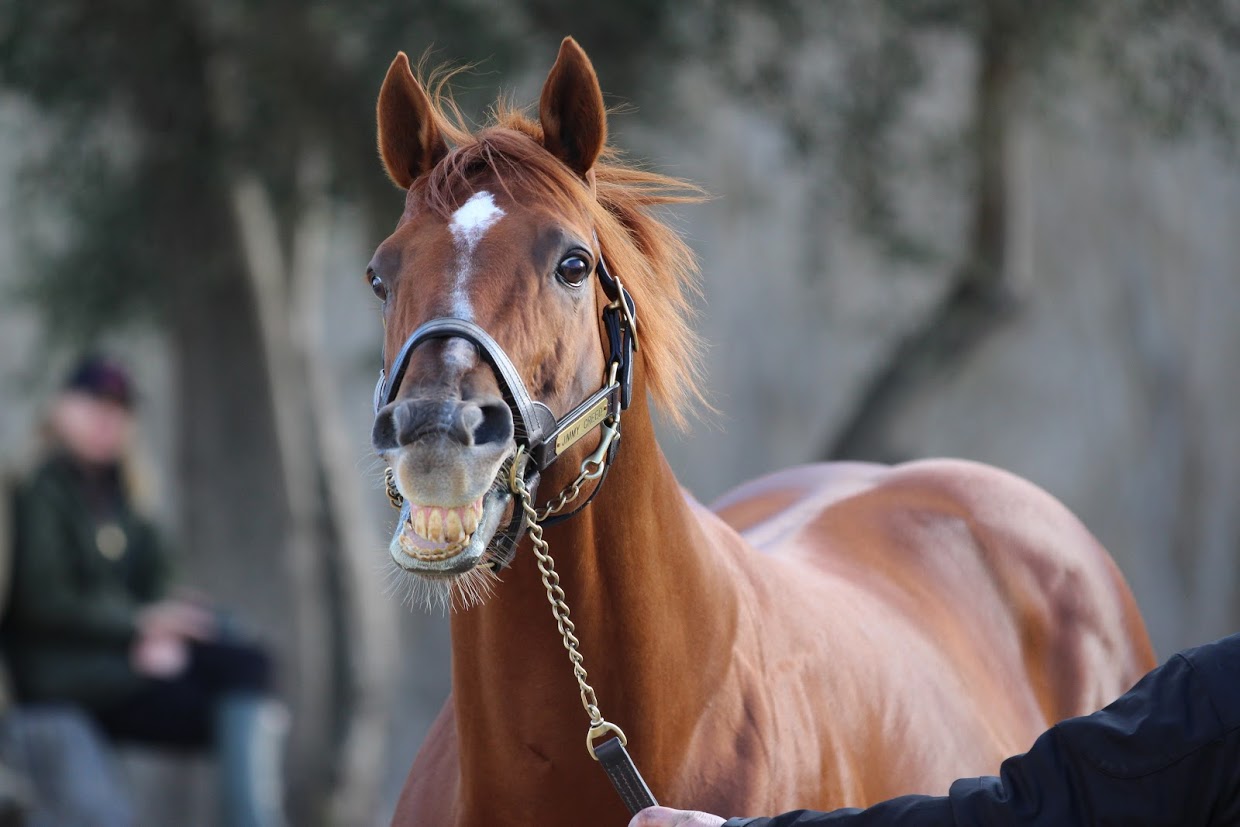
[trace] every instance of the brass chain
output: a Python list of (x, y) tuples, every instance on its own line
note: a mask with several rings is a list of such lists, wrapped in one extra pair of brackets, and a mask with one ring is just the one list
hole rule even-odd
[[(594, 741), (609, 733), (627, 746), (627, 737), (620, 727), (605, 720), (599, 708), (596, 693), (587, 680), (588, 676), (576, 631), (554, 561), (543, 535), (542, 521), (576, 499), (585, 481), (600, 478), (607, 465), (608, 452), (619, 433), (619, 421), (608, 421), (603, 424), (603, 434), (595, 451), (583, 461), (578, 477), (562, 491), (555, 501), (538, 510), (532, 504), (532, 497), (522, 476), (524, 448), (520, 448), (508, 465), (509, 486), (527, 522), (538, 569), (564, 646), (568, 654), (578, 686), (580, 699), (590, 721), (585, 748), (596, 761)], [(392, 506), (399, 509), (403, 502), (391, 467), (385, 470), (385, 489)], [(611, 381), (616, 381), (613, 367)]]
[(543, 538), (543, 530), (538, 521), (538, 514), (530, 503), (528, 488), (520, 477), (515, 476), (516, 490), (521, 507), (530, 523), (528, 530), (533, 546), (539, 572), (559, 631), (573, 667), (583, 706), (594, 726), (601, 722), (602, 718), (597, 702), (595, 691), (587, 681), (587, 672), (583, 664), (583, 657), (579, 649), (580, 642), (575, 633), (575, 624), (570, 618), (570, 610), (565, 601), (565, 594), (560, 584), (560, 579), (547, 543)]
[[(619, 435), (618, 414), (603, 423), (603, 431), (598, 446), (582, 463), (578, 476), (541, 510), (533, 507), (531, 494), (522, 476), (524, 447), (520, 447), (508, 465), (509, 489), (517, 499), (528, 527), (540, 576), (560, 634), (572, 665), (582, 704), (590, 720), (586, 741), (587, 752), (596, 760), (594, 741), (607, 734), (615, 736), (622, 745), (627, 745), (627, 737), (621, 729), (603, 718), (594, 688), (589, 684), (579, 641), (549, 547), (543, 536), (542, 522), (577, 499), (585, 482), (600, 478), (607, 466), (612, 445)], [(385, 469), (385, 489), (391, 505), (399, 510), (405, 501), (397, 485), (393, 468)], [(635, 340), (636, 324), (625, 302), (619, 298), (609, 306), (619, 308)], [(619, 361), (609, 363), (608, 386), (617, 386)]]
[(554, 502), (549, 502), (541, 509), (536, 511), (533, 518), (540, 522), (561, 510), (576, 499), (580, 494), (580, 488), (589, 477), (584, 468), (575, 480), (562, 490)]
[[(597, 760), (594, 749), (594, 740), (604, 734), (611, 733), (617, 736), (623, 744), (627, 744), (627, 738), (619, 727), (606, 721), (602, 715), (594, 688), (587, 681), (588, 675), (580, 649), (580, 642), (575, 633), (576, 627), (570, 616), (570, 612), (548, 544), (544, 539), (538, 513), (532, 505), (528, 489), (519, 472), (511, 474), (510, 485), (529, 523), (528, 531), (532, 542), (538, 570), (564, 646), (567, 651), (579, 689), (579, 694), (583, 707), (590, 719), (590, 728), (587, 734), (587, 750)], [(514, 462), (514, 470), (520, 464)]]
[(400, 510), (404, 502), (404, 498), (397, 487), (394, 472), (390, 466), (385, 469), (384, 481), (385, 483), (386, 494), (393, 508)]

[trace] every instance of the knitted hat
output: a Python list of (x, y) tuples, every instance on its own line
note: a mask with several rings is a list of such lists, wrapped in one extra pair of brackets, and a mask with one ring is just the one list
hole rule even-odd
[(65, 390), (78, 391), (102, 399), (112, 401), (128, 409), (132, 409), (136, 401), (132, 379), (126, 370), (117, 363), (99, 355), (90, 355), (83, 358), (68, 376), (65, 385)]

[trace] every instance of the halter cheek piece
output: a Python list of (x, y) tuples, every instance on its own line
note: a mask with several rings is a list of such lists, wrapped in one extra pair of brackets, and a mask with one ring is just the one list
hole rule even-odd
[[(573, 445), (602, 424), (614, 430), (603, 456), (590, 458), (597, 464), (599, 483), (584, 504), (567, 514), (550, 517), (555, 508), (543, 511), (542, 525), (555, 524), (580, 512), (596, 495), (619, 444), (618, 424), (621, 412), (631, 404), (633, 357), (636, 346), (636, 310), (632, 297), (621, 283), (608, 272), (601, 254), (594, 269), (609, 303), (602, 312), (609, 348), (605, 384), (559, 421), (545, 404), (531, 397), (517, 369), (502, 347), (480, 326), (461, 318), (441, 317), (426, 321), (411, 333), (392, 363), (390, 375), (381, 370), (374, 394), (375, 414), (394, 401), (415, 348), (430, 340), (461, 337), (475, 345), (481, 357), (494, 372), (513, 417), (515, 440), (519, 448), (516, 461), (522, 466), (514, 469), (532, 495), (536, 490), (540, 474)], [(518, 537), (524, 519), (520, 509), (515, 509), (508, 533)], [(397, 505), (400, 496), (389, 479), (389, 495)]]

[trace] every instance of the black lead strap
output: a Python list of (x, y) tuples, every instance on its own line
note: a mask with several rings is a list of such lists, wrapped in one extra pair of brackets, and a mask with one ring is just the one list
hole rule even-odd
[(623, 742), (617, 737), (612, 737), (595, 748), (595, 756), (602, 766), (613, 786), (628, 809), (632, 816), (644, 809), (659, 805), (636, 767)]

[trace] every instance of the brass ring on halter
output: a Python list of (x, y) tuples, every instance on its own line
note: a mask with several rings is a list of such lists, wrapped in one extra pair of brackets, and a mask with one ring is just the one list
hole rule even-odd
[(515, 495), (522, 496), (522, 492), (525, 487), (524, 482), (521, 478), (521, 461), (524, 455), (525, 449), (524, 445), (519, 445), (516, 452), (512, 458), (508, 477), (509, 490)]
[(599, 760), (595, 752), (594, 741), (604, 735), (609, 733), (614, 735), (620, 740), (621, 744), (627, 746), (627, 738), (623, 731), (617, 726), (604, 720), (598, 724), (590, 727), (587, 736), (587, 749), (592, 758), (597, 761)]

